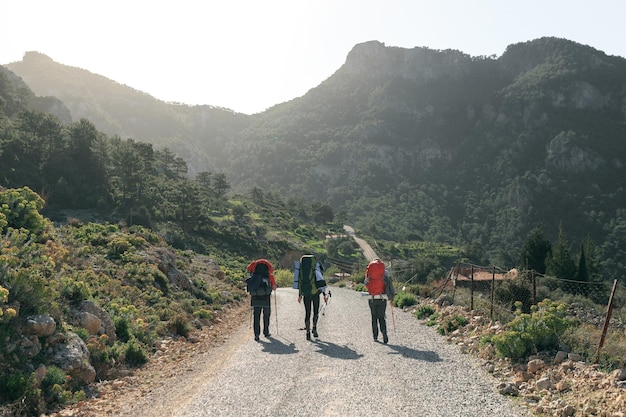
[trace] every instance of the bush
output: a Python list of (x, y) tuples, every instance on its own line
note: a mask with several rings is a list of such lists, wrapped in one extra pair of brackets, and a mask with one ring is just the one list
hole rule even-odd
[(565, 317), (567, 308), (565, 304), (545, 300), (532, 307), (532, 314), (521, 313), (522, 303), (517, 303), (516, 317), (508, 325), (508, 330), (491, 338), (499, 355), (515, 359), (521, 359), (542, 350), (558, 348), (560, 338), (573, 322)]
[(125, 342), (129, 341), (131, 337), (131, 333), (130, 324), (127, 318), (123, 317), (115, 317), (114, 320), (115, 329), (117, 338), (121, 341)]
[(356, 286), (355, 284), (354, 290), (358, 292), (367, 292), (367, 289), (364, 284), (357, 284)]
[(33, 380), (32, 376), (25, 373), (17, 372), (12, 372), (4, 373), (0, 374), (0, 399), (9, 402), (14, 401), (23, 396), (32, 384)]
[(277, 287), (292, 287), (293, 283), (293, 274), (291, 271), (284, 269), (279, 269), (274, 272)]
[(430, 316), (435, 313), (435, 309), (433, 306), (429, 305), (423, 305), (419, 307), (415, 313), (416, 318), (421, 319), (423, 319)]
[(417, 299), (415, 295), (407, 292), (400, 292), (395, 295), (395, 296), (393, 300), (394, 305), (395, 305), (399, 308), (403, 308), (403, 307), (415, 305), (417, 303)]
[(131, 366), (140, 366), (148, 362), (148, 355), (144, 348), (140, 344), (136, 339), (132, 339), (127, 342), (124, 357), (127, 364)]
[(169, 323), (171, 329), (174, 334), (185, 337), (188, 337), (190, 332), (190, 326), (187, 317), (182, 314), (178, 314), (172, 318)]
[(455, 316), (444, 318), (440, 324), (437, 329), (438, 333), (442, 335), (447, 335), (464, 326), (468, 324), (468, 320), (466, 317), (459, 315), (455, 315)]

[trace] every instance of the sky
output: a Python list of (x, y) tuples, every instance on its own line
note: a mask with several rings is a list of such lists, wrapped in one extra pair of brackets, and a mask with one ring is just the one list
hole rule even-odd
[(194, 105), (205, 104), (222, 107), (248, 114), (261, 112), (272, 106), (303, 95), (329, 77), (344, 64), (348, 54), (356, 44), (377, 39), (386, 45), (406, 48), (423, 47), (440, 50), (455, 49), (472, 56), (501, 56), (509, 45), (548, 36), (563, 38), (596, 48), (610, 55), (626, 56), (626, 3), (619, 0), (393, 0), (16, 0), (0, 0), (0, 65), (22, 60), (26, 51), (37, 51), (62, 64), (81, 68), (147, 93), (160, 100)]

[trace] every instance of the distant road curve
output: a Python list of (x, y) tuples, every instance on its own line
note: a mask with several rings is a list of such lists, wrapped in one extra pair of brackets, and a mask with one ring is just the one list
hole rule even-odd
[(356, 243), (358, 244), (362, 251), (364, 256), (368, 262), (378, 257), (378, 256), (369, 244), (369, 243), (362, 239), (356, 236), (354, 229), (351, 226), (345, 225), (343, 227), (347, 234), (352, 236)]

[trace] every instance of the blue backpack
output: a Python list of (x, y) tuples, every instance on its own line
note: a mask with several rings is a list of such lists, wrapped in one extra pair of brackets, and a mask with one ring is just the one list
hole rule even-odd
[(246, 284), (247, 290), (251, 295), (256, 296), (270, 295), (272, 292), (272, 288), (268, 277), (260, 274), (254, 273), (246, 280)]

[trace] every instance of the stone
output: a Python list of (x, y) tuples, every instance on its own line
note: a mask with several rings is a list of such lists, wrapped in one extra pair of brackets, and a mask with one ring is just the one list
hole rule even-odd
[(56, 323), (53, 318), (47, 315), (36, 315), (28, 317), (25, 324), (24, 331), (26, 334), (33, 335), (40, 337), (48, 336), (53, 334), (56, 329)]
[(527, 365), (527, 369), (529, 373), (534, 374), (541, 369), (545, 368), (545, 363), (543, 360), (539, 359), (534, 359), (529, 361)]
[(88, 384), (92, 383), (95, 379), (96, 374), (95, 370), (89, 361), (90, 356), (87, 347), (81, 338), (76, 334), (72, 332), (67, 332), (67, 340), (52, 347), (52, 351), (50, 357), (50, 362), (56, 365), (74, 378), (81, 382)]
[(79, 315), (79, 320), (80, 326), (84, 328), (88, 331), (90, 335), (95, 335), (101, 333), (101, 329), (103, 332), (102, 323), (100, 319), (94, 315), (88, 312), (83, 311)]
[(545, 377), (541, 378), (536, 381), (536, 385), (537, 389), (542, 390), (550, 390), (555, 387), (554, 386), (552, 382), (549, 378)]

